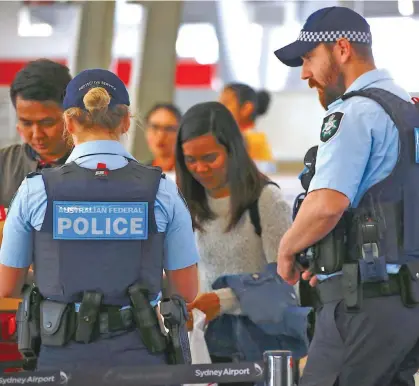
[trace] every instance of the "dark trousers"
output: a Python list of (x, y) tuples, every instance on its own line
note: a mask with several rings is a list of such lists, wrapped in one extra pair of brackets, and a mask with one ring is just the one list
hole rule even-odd
[(392, 296), (370, 299), (364, 299), (362, 310), (358, 312), (347, 312), (344, 305), (343, 301), (327, 303), (320, 308), (316, 316), (316, 323), (314, 336), (309, 349), (308, 358), (301, 381), (299, 386), (414, 386), (414, 375), (419, 368), (419, 306), (412, 308), (407, 308), (403, 305), (399, 296)]

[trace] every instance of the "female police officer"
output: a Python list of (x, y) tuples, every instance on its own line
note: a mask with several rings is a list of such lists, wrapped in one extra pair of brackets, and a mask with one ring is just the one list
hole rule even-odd
[(147, 300), (144, 304), (155, 306), (160, 294), (163, 268), (176, 292), (187, 302), (193, 301), (197, 293), (197, 252), (189, 213), (174, 183), (164, 178), (160, 169), (139, 165), (117, 140), (129, 127), (129, 97), (125, 86), (117, 76), (107, 70), (95, 69), (81, 72), (68, 85), (64, 101), (66, 132), (76, 146), (64, 166), (27, 177), (20, 187), (11, 206), (4, 230), (4, 240), (0, 255), (0, 296), (5, 297), (20, 289), (29, 266), (34, 262), (37, 282), (42, 299), (40, 309), (40, 327), (42, 344), (38, 361), (38, 369), (56, 368), (72, 370), (85, 367), (156, 364), (165, 362), (165, 353), (152, 351), (140, 336), (135, 318), (134, 284), (146, 289)]

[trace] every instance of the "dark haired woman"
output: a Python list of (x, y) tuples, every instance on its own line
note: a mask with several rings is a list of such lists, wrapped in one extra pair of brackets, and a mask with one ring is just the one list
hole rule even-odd
[[(268, 180), (257, 168), (246, 150), (243, 138), (236, 122), (232, 115), (225, 106), (217, 102), (209, 102), (192, 106), (182, 118), (176, 145), (176, 174), (179, 186), (188, 205), (196, 231), (198, 248), (201, 257), (199, 268), (201, 294), (188, 308), (197, 308), (206, 313), (208, 322), (222, 314), (240, 314), (240, 303), (230, 288), (212, 290), (212, 285), (220, 276), (261, 272), (270, 263), (276, 263), (279, 242), (291, 223), (291, 211), (278, 186), (270, 184)], [(260, 234), (256, 233), (255, 222), (251, 220), (255, 207), (255, 202), (260, 224)], [(213, 353), (213, 361), (231, 361), (232, 358), (221, 358)], [(271, 307), (272, 299), (264, 299), (267, 307)], [(292, 287), (284, 284), (288, 291), (293, 291)], [(270, 294), (279, 298), (279, 294)]]
[(266, 91), (262, 90), (257, 92), (251, 87), (245, 84), (239, 83), (230, 83), (225, 86), (220, 96), (219, 101), (229, 109), (236, 121), (246, 141), (248, 151), (251, 157), (256, 163), (260, 170), (266, 173), (274, 173), (276, 170), (272, 152), (267, 139), (266, 133), (256, 130), (256, 122), (257, 118), (265, 114), (269, 107), (271, 100), (270, 94)]
[(153, 159), (148, 163), (149, 165), (161, 167), (164, 172), (170, 172), (174, 170), (175, 159), (174, 152), (176, 137), (181, 117), (181, 112), (175, 105), (168, 103), (158, 103), (150, 109), (146, 116), (146, 138), (149, 148), (153, 155)]

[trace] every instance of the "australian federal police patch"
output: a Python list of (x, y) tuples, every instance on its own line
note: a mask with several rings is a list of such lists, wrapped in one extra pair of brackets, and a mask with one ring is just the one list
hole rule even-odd
[(330, 140), (337, 132), (340, 126), (344, 113), (340, 112), (334, 112), (324, 118), (323, 123), (321, 130), (320, 138), (322, 142), (326, 142)]
[(60, 240), (146, 240), (148, 237), (148, 202), (83, 202), (53, 201), (53, 238)]

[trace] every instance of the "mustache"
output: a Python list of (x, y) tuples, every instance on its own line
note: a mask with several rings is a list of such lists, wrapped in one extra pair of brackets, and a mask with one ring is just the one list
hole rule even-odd
[(315, 88), (313, 87), (321, 89), (322, 87), (315, 81), (311, 79), (310, 78), (308, 84), (310, 88)]

